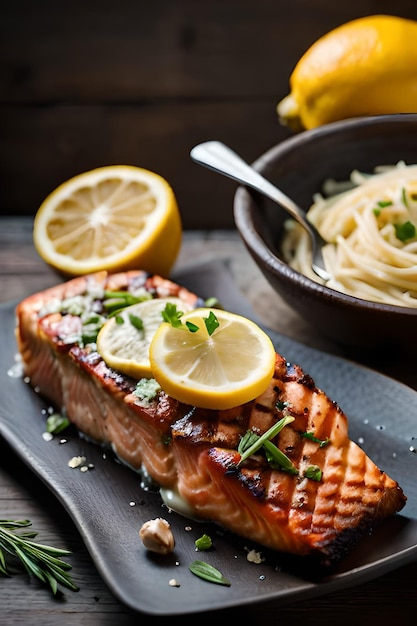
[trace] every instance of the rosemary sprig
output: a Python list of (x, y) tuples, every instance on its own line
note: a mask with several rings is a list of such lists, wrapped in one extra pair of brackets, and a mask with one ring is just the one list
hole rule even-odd
[(286, 416), (276, 423), (262, 435), (258, 436), (254, 433), (250, 433), (250, 440), (243, 439), (240, 444), (238, 450), (240, 452), (241, 456), (239, 463), (240, 464), (264, 446), (265, 442), (269, 441), (273, 438), (288, 424), (294, 421), (294, 417), (290, 416)]
[(0, 519), (0, 574), (7, 576), (11, 575), (7, 567), (6, 556), (10, 555), (17, 558), (30, 576), (34, 576), (49, 587), (53, 595), (57, 594), (59, 584), (73, 591), (79, 590), (68, 573), (72, 566), (58, 557), (70, 554), (69, 550), (59, 549), (32, 541), (38, 533), (31, 531), (26, 531), (16, 534), (16, 530), (27, 528), (32, 525), (29, 520), (20, 520), (16, 521)]

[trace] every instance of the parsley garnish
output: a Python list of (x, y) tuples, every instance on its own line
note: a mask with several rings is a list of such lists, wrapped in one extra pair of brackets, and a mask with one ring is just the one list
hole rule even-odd
[(58, 434), (69, 427), (71, 423), (67, 417), (62, 415), (58, 413), (53, 413), (46, 419), (46, 432), (53, 434)]
[(84, 346), (90, 343), (94, 343), (96, 341), (98, 333), (102, 326), (105, 320), (102, 316), (98, 315), (91, 315), (85, 319), (81, 316), (82, 323), (82, 327), (81, 336), (79, 340), (82, 346)]
[(414, 225), (409, 220), (404, 223), (400, 224), (394, 224), (396, 236), (399, 240), (403, 242), (409, 239), (414, 238), (416, 233), (416, 229)]
[(177, 310), (177, 305), (167, 302), (165, 308), (161, 313), (163, 320), (168, 323), (175, 328), (181, 327), (183, 325), (180, 318), (183, 316), (183, 312)]
[[(176, 305), (168, 302), (161, 314), (164, 321), (170, 324), (175, 328), (179, 328), (183, 327), (188, 329), (190, 332), (194, 333), (198, 331), (199, 327), (194, 323), (186, 321), (184, 325), (180, 318), (185, 314), (181, 311), (178, 311)], [(208, 333), (210, 337), (219, 326), (219, 322), (217, 317), (212, 310), (207, 317), (203, 320)]]
[(217, 318), (213, 311), (210, 311), (208, 318), (204, 318), (204, 322), (209, 335), (210, 337), (219, 326), (219, 323)]
[(203, 534), (202, 536), (195, 540), (195, 545), (196, 549), (202, 551), (207, 550), (212, 547), (212, 541), (211, 537), (206, 534)]
[(282, 411), (289, 406), (290, 406), (290, 403), (286, 401), (277, 400), (275, 403), (275, 407), (278, 411)]
[[(206, 328), (210, 337), (219, 326), (219, 323), (217, 318), (213, 311), (210, 311), (208, 318), (204, 318), (204, 323)], [(199, 327), (195, 324), (191, 322), (186, 321), (185, 325), (190, 332), (194, 333), (198, 331)]]
[(319, 481), (321, 480), (322, 476), (322, 471), (317, 465), (313, 465), (308, 467), (307, 467), (304, 472), (304, 477), (305, 477), (312, 480)]
[(199, 329), (199, 327), (195, 324), (191, 322), (187, 321), (184, 326), (191, 332), (194, 333), (198, 331)]

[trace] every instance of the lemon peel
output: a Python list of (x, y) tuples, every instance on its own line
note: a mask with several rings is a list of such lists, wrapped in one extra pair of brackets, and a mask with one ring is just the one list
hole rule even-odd
[(332, 122), (358, 116), (417, 112), (417, 81), (415, 69), (417, 65), (417, 21), (389, 15), (372, 15), (347, 22), (325, 34), (312, 44), (298, 61), (290, 77), (290, 93), (277, 104), (277, 112), (280, 122), (295, 131), (314, 128)]

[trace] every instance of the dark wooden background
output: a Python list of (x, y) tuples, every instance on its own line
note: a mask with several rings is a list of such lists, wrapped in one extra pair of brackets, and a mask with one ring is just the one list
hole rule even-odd
[(2, 215), (34, 215), (41, 202), (59, 183), (82, 171), (109, 164), (135, 164), (158, 172), (170, 182), (176, 192), (186, 229), (215, 228), (233, 228), (232, 202), (235, 186), (232, 182), (191, 162), (188, 152), (195, 144), (208, 139), (222, 139), (251, 162), (264, 151), (290, 134), (277, 120), (276, 104), (288, 91), (288, 79), (297, 60), (317, 38), (345, 21), (370, 14), (388, 13), (417, 19), (417, 0), (290, 0), (121, 0), (110, 2), (103, 0), (11, 0), (0, 4), (0, 207)]

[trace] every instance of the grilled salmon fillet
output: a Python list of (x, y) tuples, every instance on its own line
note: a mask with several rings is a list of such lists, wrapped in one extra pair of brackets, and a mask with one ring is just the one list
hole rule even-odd
[[(26, 376), (42, 395), (63, 411), (83, 434), (98, 443), (110, 446), (119, 458), (134, 470), (145, 471), (163, 490), (177, 494), (195, 517), (217, 523), (235, 533), (271, 549), (293, 554), (315, 556), (325, 565), (337, 562), (379, 522), (401, 510), (407, 499), (398, 483), (377, 467), (361, 448), (349, 438), (347, 417), (337, 403), (330, 399), (299, 366), (287, 362), (282, 355), (277, 354), (275, 372), (268, 389), (254, 401), (228, 410), (205, 410), (182, 404), (160, 391), (151, 400), (140, 393), (137, 381), (111, 369), (97, 353), (94, 335), (88, 335), (91, 319), (106, 319), (105, 303), (114, 293), (149, 294), (154, 297), (178, 296), (191, 306), (203, 305), (198, 296), (171, 281), (138, 270), (111, 275), (103, 272), (71, 280), (27, 298), (16, 306), (16, 338)], [(284, 417), (292, 419), (269, 443), (285, 457), (285, 463), (273, 461), (263, 447), (242, 461), (242, 443), (247, 436), (260, 436)]]

